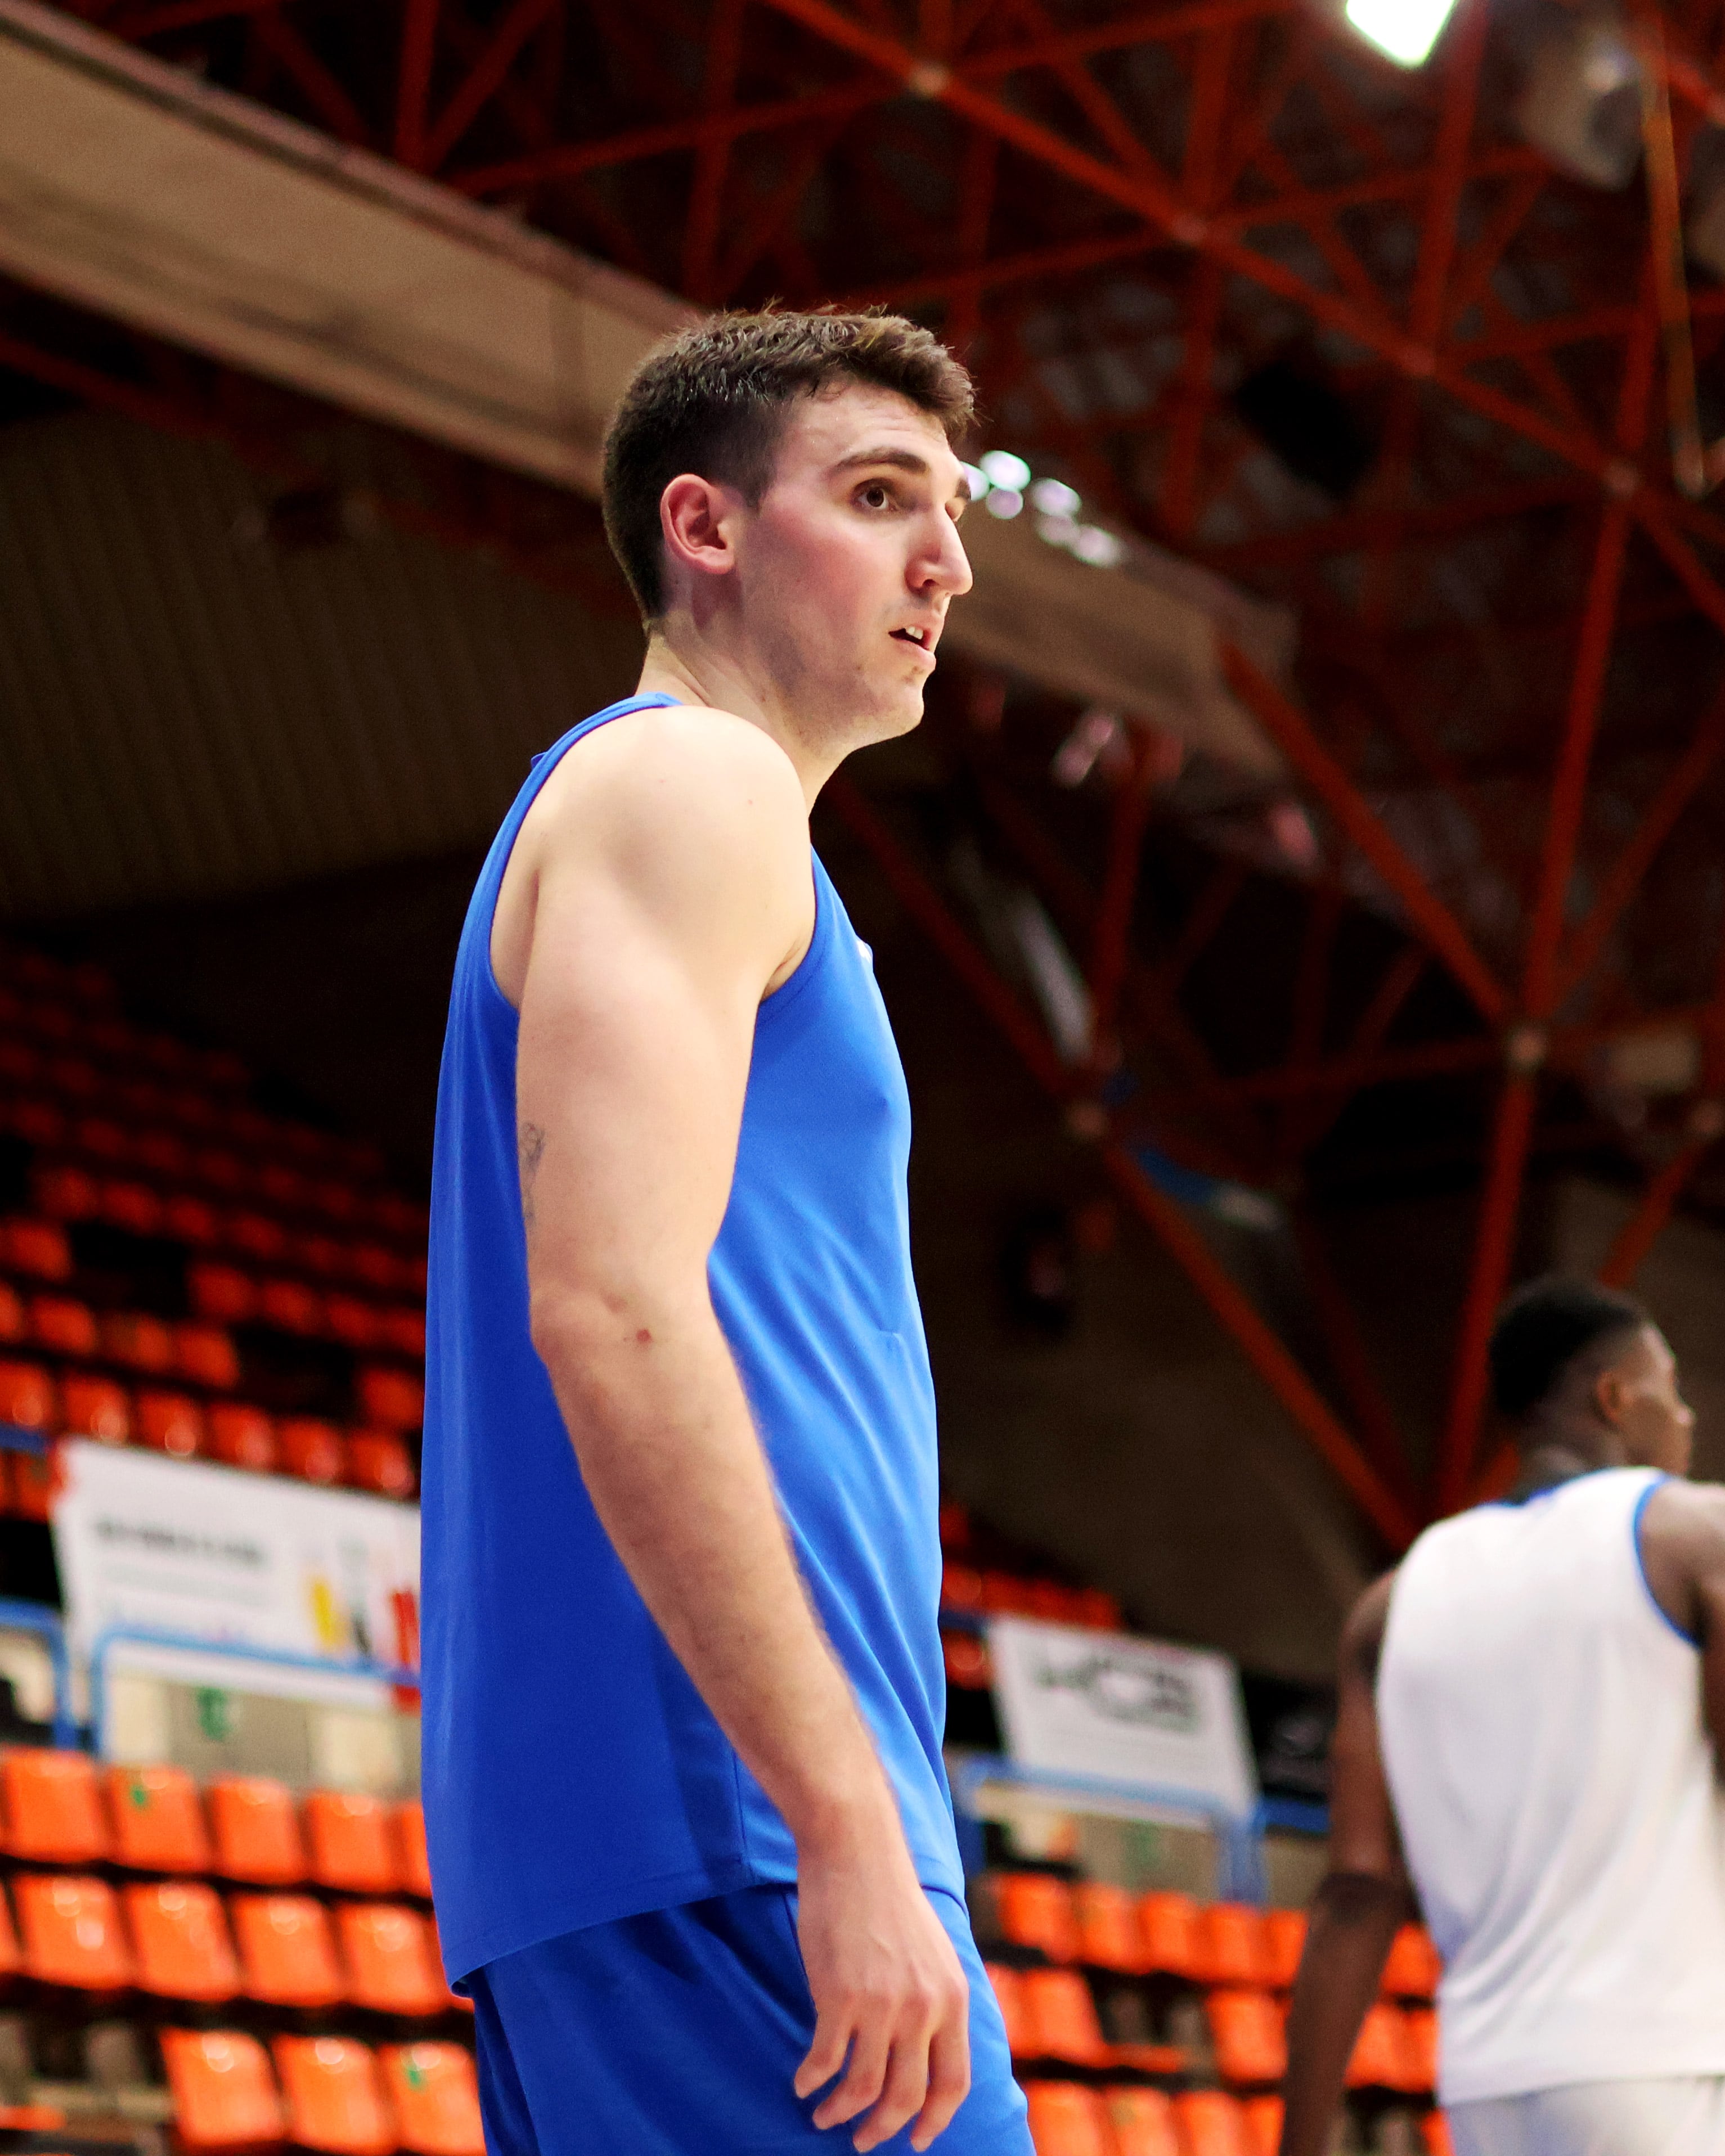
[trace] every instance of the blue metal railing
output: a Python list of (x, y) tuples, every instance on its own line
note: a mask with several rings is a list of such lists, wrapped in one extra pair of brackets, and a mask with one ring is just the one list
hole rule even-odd
[(90, 1743), (97, 1757), (105, 1756), (109, 1700), (109, 1664), (115, 1649), (127, 1645), (144, 1645), (259, 1665), (288, 1668), (321, 1676), (367, 1679), (404, 1689), (419, 1690), (420, 1676), (417, 1670), (365, 1658), (322, 1656), (141, 1627), (116, 1625), (105, 1629), (92, 1645), (90, 1660)]

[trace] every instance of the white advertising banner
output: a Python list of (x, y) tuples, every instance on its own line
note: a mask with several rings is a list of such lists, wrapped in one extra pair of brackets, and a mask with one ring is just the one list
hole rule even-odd
[[(417, 1662), (419, 1523), (417, 1508), (367, 1495), (78, 1440), (61, 1447), (64, 1480), (52, 1514), (70, 1653), (80, 1674), (97, 1638), (116, 1627), (182, 1635), (218, 1650), (225, 1643), (310, 1656)], [(341, 1701), (379, 1693), (379, 1686), (210, 1655), (195, 1656), (131, 1645), (115, 1650), (116, 1661), (193, 1681)]]
[(1002, 1615), (988, 1627), (994, 1693), (1010, 1758), (1022, 1767), (1183, 1793), (1239, 1817), (1249, 1812), (1258, 1797), (1234, 1663), (1222, 1655), (1074, 1627)]

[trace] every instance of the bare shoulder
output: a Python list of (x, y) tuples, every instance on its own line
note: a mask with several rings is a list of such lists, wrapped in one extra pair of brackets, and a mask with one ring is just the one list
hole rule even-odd
[(1343, 1676), (1363, 1676), (1369, 1682), (1374, 1681), (1387, 1624), (1396, 1573), (1393, 1569), (1372, 1584), (1357, 1600), (1344, 1625), (1341, 1640), (1340, 1661)]
[(1639, 1527), (1644, 1561), (1666, 1556), (1684, 1562), (1698, 1571), (1725, 1563), (1725, 1486), (1695, 1483), (1675, 1476), (1655, 1486), (1647, 1496)]

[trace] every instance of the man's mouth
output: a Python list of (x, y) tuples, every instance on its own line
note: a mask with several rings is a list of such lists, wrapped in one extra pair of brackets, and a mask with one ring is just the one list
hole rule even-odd
[(910, 627), (890, 632), (895, 639), (913, 644), (918, 648), (932, 651), (932, 642), (927, 629), (917, 627)]

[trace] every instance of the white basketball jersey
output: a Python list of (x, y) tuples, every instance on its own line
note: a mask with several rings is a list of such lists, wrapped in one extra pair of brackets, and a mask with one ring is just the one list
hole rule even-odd
[(1655, 1603), (1640, 1563), (1640, 1510), (1661, 1478), (1651, 1470), (1609, 1470), (1585, 1475), (1523, 1503), (1486, 1505), (1429, 1528), (1404, 1559), (1393, 1590), (1376, 1690), (1383, 1753), (1407, 1861), (1445, 1969), (1440, 1995), (1440, 2092), (1457, 2104), (1592, 2081), (1725, 2073), (1725, 1819), (1702, 1714), (1699, 1653)]

